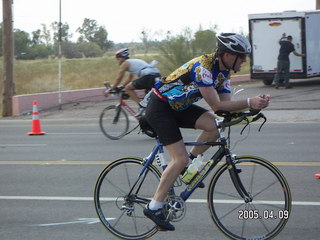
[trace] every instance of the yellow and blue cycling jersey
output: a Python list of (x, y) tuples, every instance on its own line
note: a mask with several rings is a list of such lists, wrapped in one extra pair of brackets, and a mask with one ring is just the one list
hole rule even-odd
[(222, 71), (219, 70), (218, 60), (214, 54), (207, 54), (193, 59), (188, 62), (173, 72), (168, 76), (155, 83), (155, 87), (161, 95), (167, 99), (172, 109), (179, 111), (188, 108), (193, 103), (203, 98), (199, 90), (199, 87), (214, 87), (219, 94), (224, 93), (231, 93), (230, 84), (230, 74), (228, 70)]

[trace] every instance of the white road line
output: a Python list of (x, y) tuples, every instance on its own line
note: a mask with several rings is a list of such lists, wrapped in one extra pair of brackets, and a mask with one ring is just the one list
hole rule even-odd
[[(52, 223), (42, 224), (35, 224), (34, 226), (42, 227), (53, 226), (67, 225), (72, 224), (93, 224), (98, 223), (101, 221), (97, 218), (78, 218), (73, 221), (63, 222)], [(106, 220), (114, 220), (114, 218), (109, 218)]]
[(0, 144), (0, 147), (35, 147), (46, 146), (49, 144)]
[[(49, 196), (0, 196), (0, 200), (34, 200), (55, 201), (93, 201), (93, 197), (77, 197)], [(294, 201), (293, 200), (292, 205), (299, 206), (320, 206), (320, 202), (310, 201)], [(238, 200), (216, 200), (214, 201), (218, 203), (237, 204), (242, 203), (242, 201)], [(280, 204), (283, 202), (277, 201), (257, 201), (254, 203), (259, 204)], [(205, 203), (208, 201), (205, 199), (190, 199), (186, 201), (189, 203)], [(108, 201), (113, 201), (117, 199), (112, 198), (103, 198), (103, 200)]]

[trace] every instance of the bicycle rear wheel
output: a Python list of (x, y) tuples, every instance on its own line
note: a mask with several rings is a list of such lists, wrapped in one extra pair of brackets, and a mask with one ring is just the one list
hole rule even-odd
[(291, 210), (291, 195), (288, 183), (280, 171), (271, 163), (261, 158), (252, 156), (237, 157), (236, 167), (241, 170), (239, 176), (245, 188), (252, 196), (253, 200), (246, 203), (239, 195), (232, 182), (227, 165), (225, 164), (219, 168), (212, 178), (208, 191), (208, 203), (212, 219), (220, 230), (231, 239), (271, 239), (281, 232), (288, 220)]
[(129, 119), (127, 114), (123, 109), (121, 106), (112, 105), (107, 107), (102, 111), (100, 115), (99, 122), (100, 128), (104, 135), (110, 139), (114, 140), (118, 140), (125, 136), (128, 131), (129, 127)]
[(159, 184), (160, 177), (161, 175), (157, 168), (152, 165), (148, 166), (145, 175), (140, 176), (137, 184), (135, 184), (143, 167), (143, 160), (138, 158), (123, 158), (115, 161), (110, 164), (103, 170), (98, 179), (95, 187), (94, 198), (95, 207), (98, 215), (102, 223), (111, 233), (120, 238), (127, 239), (145, 239), (154, 235), (157, 231), (155, 224), (144, 216), (143, 210), (152, 197), (154, 192), (154, 188)]

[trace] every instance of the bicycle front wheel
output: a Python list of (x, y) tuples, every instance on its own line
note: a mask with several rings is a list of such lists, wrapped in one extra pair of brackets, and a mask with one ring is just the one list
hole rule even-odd
[(291, 195), (288, 183), (280, 171), (271, 163), (261, 158), (252, 156), (237, 157), (236, 166), (240, 171), (239, 176), (243, 185), (252, 198), (252, 200), (246, 202), (243, 198), (241, 198), (232, 182), (229, 172), (227, 164), (222, 165), (213, 176), (208, 191), (208, 203), (212, 219), (220, 230), (227, 236), (232, 239), (271, 239), (281, 232), (288, 220), (291, 210)]
[(143, 210), (152, 197), (156, 187), (159, 183), (161, 174), (155, 166), (149, 164), (144, 175), (139, 176), (143, 166), (143, 160), (138, 158), (123, 158), (115, 161), (110, 164), (103, 170), (98, 179), (95, 187), (94, 198), (95, 207), (98, 215), (102, 223), (111, 233), (120, 238), (125, 239), (145, 239), (154, 235), (157, 231), (155, 224), (144, 216)]
[(118, 140), (125, 136), (128, 131), (129, 127), (129, 119), (127, 114), (121, 106), (112, 105), (107, 107), (102, 111), (100, 115), (99, 122), (100, 128), (104, 135), (110, 139), (114, 140)]

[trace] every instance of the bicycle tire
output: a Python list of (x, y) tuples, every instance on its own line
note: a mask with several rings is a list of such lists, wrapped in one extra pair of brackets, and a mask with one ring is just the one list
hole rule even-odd
[(291, 194), (289, 186), (285, 178), (279, 170), (271, 163), (259, 157), (253, 156), (242, 156), (236, 158), (236, 167), (242, 170), (239, 174), (241, 181), (246, 189), (253, 197), (253, 201), (247, 203), (241, 198), (233, 184), (229, 173), (227, 164), (222, 165), (215, 173), (211, 181), (209, 186), (207, 199), (212, 219), (221, 232), (231, 239), (272, 239), (280, 233), (288, 221), (291, 211)]
[[(154, 223), (144, 216), (143, 211), (145, 204), (150, 201), (154, 192), (152, 188), (158, 185), (160, 180), (161, 174), (155, 166), (151, 165), (147, 167), (147, 174), (141, 177), (139, 184), (135, 188), (134, 194), (129, 194), (129, 192), (137, 178), (143, 166), (143, 160), (139, 158), (130, 157), (119, 159), (109, 164), (101, 173), (95, 185), (94, 196), (95, 209), (101, 222), (107, 230), (119, 238), (132, 240), (149, 238), (158, 231)], [(140, 197), (144, 199), (139, 202), (135, 202)]]
[(129, 127), (129, 120), (128, 115), (125, 111), (121, 106), (112, 105), (103, 109), (103, 110), (100, 115), (99, 120), (99, 125), (101, 130), (106, 137), (112, 140), (118, 140), (125, 136), (127, 134)]

